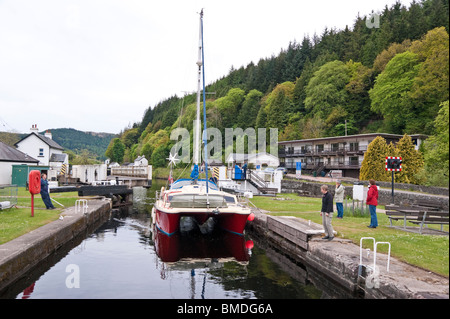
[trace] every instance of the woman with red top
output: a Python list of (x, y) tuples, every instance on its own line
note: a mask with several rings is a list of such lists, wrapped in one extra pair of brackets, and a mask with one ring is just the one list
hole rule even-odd
[(378, 203), (378, 189), (376, 185), (375, 184), (375, 180), (371, 179), (370, 178), (369, 183), (370, 183), (366, 201), (367, 205), (369, 205), (369, 209), (371, 217), (371, 222), (369, 226), (367, 227), (372, 228), (376, 228), (378, 225), (377, 217), (376, 212), (376, 207)]

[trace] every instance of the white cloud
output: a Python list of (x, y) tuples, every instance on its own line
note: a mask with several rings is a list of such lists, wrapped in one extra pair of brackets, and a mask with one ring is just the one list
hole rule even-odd
[(18, 131), (26, 132), (32, 124), (37, 123), (41, 129), (61, 127), (72, 127), (80, 130), (118, 132), (131, 123), (140, 121), (146, 109), (175, 94), (195, 90), (198, 34), (198, 12), (204, 7), (206, 70), (206, 79), (209, 83), (227, 74), (232, 65), (236, 68), (280, 52), (291, 41), (301, 41), (305, 35), (319, 34), (326, 28), (352, 26), (357, 14), (363, 15), (382, 9), (387, 3), (390, 7), (396, 0), (352, 1), (323, 1), (310, 3), (294, 0), (229, 1), (182, 0), (163, 1), (77, 0), (6, 0), (0, 2), (0, 107), (2, 120)]

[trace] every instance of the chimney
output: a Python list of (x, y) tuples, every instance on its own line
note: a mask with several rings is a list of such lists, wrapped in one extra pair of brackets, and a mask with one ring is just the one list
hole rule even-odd
[(38, 132), (38, 128), (37, 124), (33, 124), (31, 128), (30, 127), (30, 132), (34, 133), (33, 132), (37, 134)]
[(44, 135), (46, 137), (50, 139), (52, 139), (52, 133), (48, 130), (47, 130)]

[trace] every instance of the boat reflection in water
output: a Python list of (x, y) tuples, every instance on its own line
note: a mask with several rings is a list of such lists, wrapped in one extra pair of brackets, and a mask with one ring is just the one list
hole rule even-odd
[[(189, 295), (191, 299), (197, 298), (196, 287), (201, 289), (201, 299), (206, 298), (207, 292), (210, 299), (211, 289), (215, 290), (211, 284), (207, 282), (215, 277), (214, 270), (222, 269), (226, 264), (234, 263), (245, 270), (249, 264), (253, 242), (250, 240), (246, 240), (244, 236), (215, 228), (213, 231), (206, 234), (199, 229), (197, 224), (191, 217), (182, 217), (180, 223), (180, 231), (170, 236), (161, 231), (155, 226), (153, 228), (153, 238), (155, 251), (159, 259), (157, 262), (157, 268), (159, 268), (161, 279), (165, 280), (171, 277), (170, 272), (181, 272), (190, 271)], [(254, 297), (250, 293), (247, 298)], [(190, 229), (186, 232), (186, 226)], [(201, 278), (201, 282), (196, 281)], [(243, 273), (247, 274), (246, 269)]]
[(246, 240), (244, 236), (217, 229), (207, 235), (204, 234), (199, 230), (195, 228), (195, 223), (188, 218), (183, 218), (180, 224), (180, 231), (170, 236), (161, 231), (155, 226), (153, 232), (155, 249), (159, 258), (166, 263), (178, 263), (183, 262), (188, 264), (195, 263), (207, 264), (216, 263), (220, 264), (230, 261), (235, 261), (244, 265), (248, 264), (253, 246), (252, 240)]

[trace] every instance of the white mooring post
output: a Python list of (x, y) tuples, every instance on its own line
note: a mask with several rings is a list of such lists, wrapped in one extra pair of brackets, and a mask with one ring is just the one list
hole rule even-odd
[(76, 200), (75, 207), (75, 211), (76, 213), (83, 212), (85, 215), (87, 212), (88, 207), (87, 200), (85, 199), (78, 199), (80, 200)]

